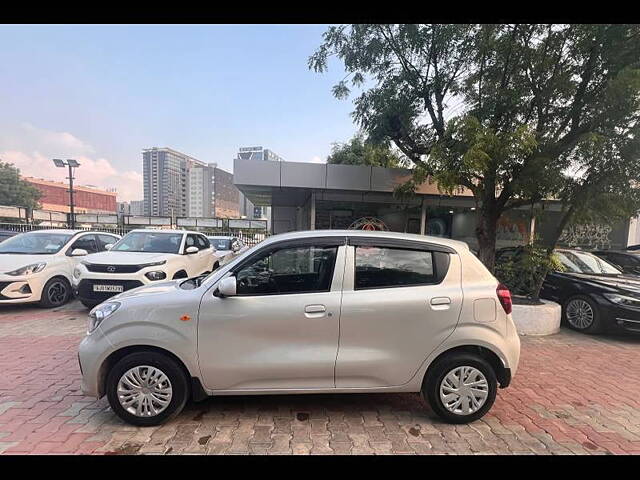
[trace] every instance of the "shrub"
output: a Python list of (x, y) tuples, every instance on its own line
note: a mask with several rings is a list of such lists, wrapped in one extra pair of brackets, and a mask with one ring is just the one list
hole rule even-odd
[(495, 276), (510, 289), (513, 294), (536, 298), (540, 295), (538, 290), (544, 276), (550, 271), (561, 271), (565, 269), (555, 254), (548, 255), (546, 249), (527, 245), (517, 250), (516, 252), (509, 260), (496, 263)]

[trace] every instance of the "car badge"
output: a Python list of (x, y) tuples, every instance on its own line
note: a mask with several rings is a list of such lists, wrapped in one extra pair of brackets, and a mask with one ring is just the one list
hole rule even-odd
[(105, 269), (109, 272), (112, 273), (116, 271), (116, 267), (114, 266), (109, 266)]

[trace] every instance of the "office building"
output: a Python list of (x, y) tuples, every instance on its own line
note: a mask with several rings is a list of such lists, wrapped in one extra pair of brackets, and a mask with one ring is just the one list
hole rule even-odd
[[(74, 185), (74, 207), (75, 213), (116, 213), (117, 207), (116, 196), (116, 192), (112, 190), (105, 190), (94, 187)], [(69, 189), (68, 184), (64, 183), (40, 179), (32, 177), (23, 177), (23, 179), (38, 189), (42, 195), (39, 201), (43, 210), (62, 212), (69, 212)]]
[(143, 173), (144, 215), (182, 217), (189, 215), (189, 201), (188, 194), (189, 172), (195, 166), (207, 166), (204, 162), (172, 149), (155, 147), (143, 150)]

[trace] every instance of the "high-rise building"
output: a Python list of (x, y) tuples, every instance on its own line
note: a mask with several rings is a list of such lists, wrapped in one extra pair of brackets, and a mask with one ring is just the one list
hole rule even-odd
[(261, 146), (254, 147), (240, 147), (237, 157), (239, 159), (250, 160), (273, 161), (284, 161), (284, 159), (269, 149), (265, 149)]
[(172, 149), (154, 147), (143, 150), (144, 215), (179, 217), (189, 215), (189, 206), (188, 192), (189, 172), (193, 166), (207, 166), (204, 162)]
[[(285, 160), (282, 157), (276, 154), (272, 151), (261, 146), (256, 146), (254, 147), (240, 147), (237, 156), (238, 159), (247, 160), (270, 161), (276, 161), (281, 162)], [(269, 226), (271, 222), (271, 208), (267, 206), (257, 206), (248, 200), (245, 196), (241, 194), (240, 199), (240, 215), (250, 219), (266, 219)]]
[(206, 165), (194, 165), (190, 170), (188, 176), (188, 184), (187, 188), (188, 194), (188, 217), (215, 217), (215, 207), (214, 184), (216, 163), (210, 163)]

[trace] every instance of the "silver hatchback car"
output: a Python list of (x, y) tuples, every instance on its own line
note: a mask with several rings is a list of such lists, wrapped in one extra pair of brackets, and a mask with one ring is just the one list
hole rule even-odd
[(79, 348), (83, 392), (99, 398), (106, 394), (112, 408), (123, 420), (136, 425), (156, 425), (178, 414), (189, 399), (199, 401), (209, 395), (404, 392), (421, 392), (436, 413), (450, 423), (466, 423), (482, 417), (492, 406), (498, 389), (508, 386), (517, 368), (521, 344), (511, 317), (511, 295), (469, 250), (465, 243), (440, 238), (399, 233), (331, 230), (289, 233), (269, 238), (208, 276), (155, 283), (119, 294), (90, 311), (88, 332)]

